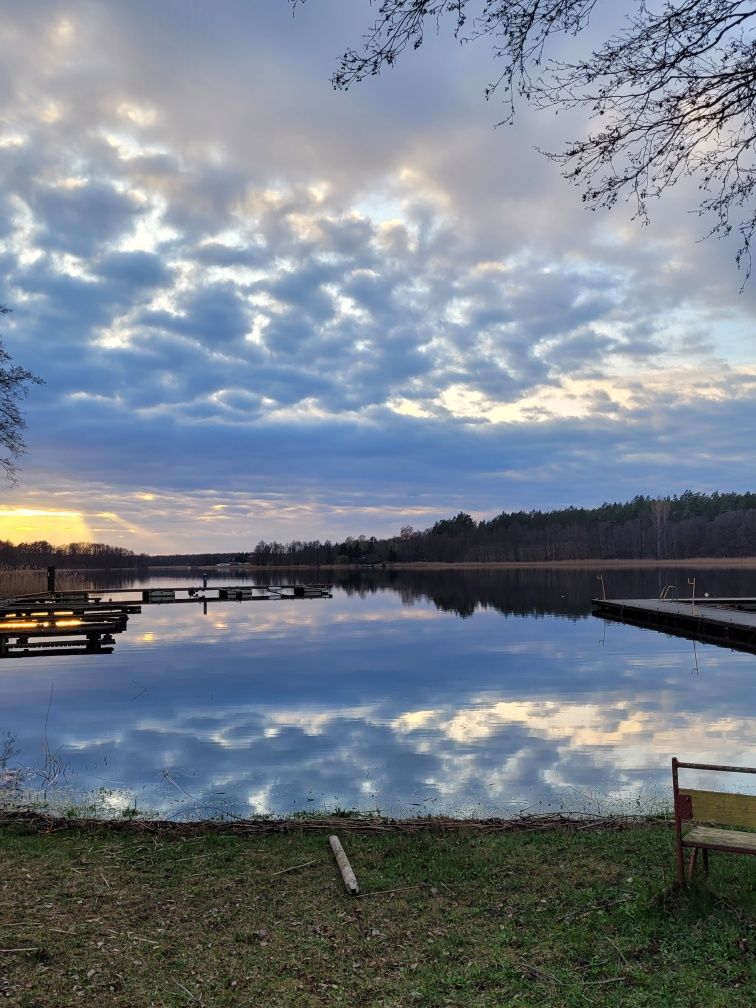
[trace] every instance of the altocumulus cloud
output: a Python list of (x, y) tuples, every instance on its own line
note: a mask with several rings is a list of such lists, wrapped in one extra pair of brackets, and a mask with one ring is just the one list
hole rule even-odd
[(6, 337), (10, 351), (47, 378), (30, 409), (30, 455), (17, 503), (51, 503), (115, 518), (98, 531), (137, 548), (185, 548), (209, 502), (233, 501), (232, 509), (206, 512), (203, 545), (232, 548), (247, 538), (394, 532), (405, 518), (419, 525), (459, 507), (478, 512), (589, 502), (643, 492), (747, 486), (753, 471), (746, 438), (731, 434), (751, 425), (756, 359), (747, 335), (754, 311), (753, 290), (740, 297), (724, 246), (695, 245), (696, 229), (673, 198), (661, 209), (658, 223), (642, 231), (621, 217), (584, 216), (577, 199), (531, 145), (554, 146), (554, 120), (530, 114), (506, 134), (491, 129), (475, 55), (441, 36), (397, 73), (346, 96), (332, 94), (327, 79), (336, 53), (357, 38), (370, 7), (337, 1), (307, 4), (293, 21), (281, 0), (248, 5), (229, 0), (206, 10), (199, 4), (40, 2), (7, 17), (2, 27), (0, 254), (3, 266), (2, 299), (15, 309)]

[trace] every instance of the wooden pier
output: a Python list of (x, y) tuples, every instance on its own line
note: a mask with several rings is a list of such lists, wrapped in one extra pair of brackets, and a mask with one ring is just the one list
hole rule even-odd
[(592, 599), (593, 614), (598, 617), (658, 631), (694, 640), (726, 646), (732, 649), (756, 653), (756, 597), (704, 598), (698, 599)]
[(126, 631), (130, 611), (139, 611), (138, 607), (121, 607), (117, 605), (96, 605), (82, 604), (71, 606), (58, 602), (31, 602), (0, 610), (0, 658), (42, 656), (64, 652), (69, 654), (112, 653), (115, 635)]
[(49, 591), (39, 594), (0, 600), (0, 659), (58, 654), (111, 654), (115, 643), (114, 636), (127, 630), (129, 616), (141, 613), (143, 605), (188, 604), (202, 604), (206, 614), (208, 603), (256, 601), (282, 601), (331, 598), (331, 585), (322, 584), (253, 586), (249, 585), (116, 589), (108, 592), (90, 591)]

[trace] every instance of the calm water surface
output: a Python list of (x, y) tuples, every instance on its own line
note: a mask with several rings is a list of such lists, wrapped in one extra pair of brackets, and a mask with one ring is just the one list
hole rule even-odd
[[(387, 814), (512, 814), (522, 809), (625, 809), (667, 801), (670, 757), (755, 765), (756, 657), (599, 620), (590, 615), (590, 600), (599, 588), (593, 571), (485, 571), (481, 572), (370, 572), (340, 575), (332, 599), (286, 602), (214, 603), (203, 616), (201, 605), (145, 606), (116, 640), (115, 654), (6, 660), (0, 663), (0, 736), (10, 731), (16, 740), (15, 768), (41, 768), (46, 742), (67, 766), (65, 776), (47, 796), (92, 800), (115, 812), (134, 805), (178, 817), (350, 808), (378, 809)], [(756, 595), (756, 571), (606, 571), (608, 596), (656, 596), (666, 582), (681, 585), (695, 573), (698, 593)], [(109, 580), (99, 587), (199, 585), (199, 575)], [(225, 573), (216, 583), (241, 585), (246, 579)]]

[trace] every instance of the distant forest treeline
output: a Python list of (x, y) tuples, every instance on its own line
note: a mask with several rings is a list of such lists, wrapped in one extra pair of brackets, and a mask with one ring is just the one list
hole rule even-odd
[(129, 568), (146, 566), (148, 559), (147, 554), (138, 554), (125, 548), (96, 543), (74, 543), (64, 546), (56, 547), (44, 540), (15, 545), (7, 541), (0, 540), (0, 566), (19, 568), (23, 567), (40, 568), (50, 565), (66, 568), (88, 569)]
[(688, 558), (756, 556), (756, 493), (698, 493), (687, 491), (679, 496), (660, 498), (637, 496), (627, 503), (606, 503), (594, 509), (571, 507), (553, 511), (503, 512), (491, 519), (478, 522), (463, 511), (422, 531), (406, 525), (396, 537), (381, 539), (364, 535), (338, 542), (313, 540), (285, 543), (260, 541), (251, 552), (152, 556), (151, 563), (181, 563), (210, 564), (226, 562), (249, 562), (266, 566), (357, 564), (374, 564), (398, 562), (540, 562), (594, 559), (684, 559)]
[(688, 491), (678, 496), (661, 498), (637, 496), (627, 503), (606, 503), (594, 509), (571, 507), (552, 511), (504, 512), (488, 520), (477, 522), (463, 511), (422, 531), (406, 525), (397, 536), (381, 539), (362, 535), (339, 541), (258, 542), (250, 551), (149, 555), (99, 543), (75, 543), (56, 548), (46, 541), (17, 544), (0, 540), (0, 566), (41, 568), (47, 565), (84, 569), (135, 568), (161, 564), (210, 565), (233, 562), (248, 562), (263, 566), (371, 564), (414, 562), (541, 562), (592, 559), (675, 559), (756, 556), (756, 493), (696, 493)]

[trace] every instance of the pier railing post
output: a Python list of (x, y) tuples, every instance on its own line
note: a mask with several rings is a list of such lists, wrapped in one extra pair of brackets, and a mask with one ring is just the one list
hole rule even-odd
[(47, 592), (51, 593), (55, 592), (56, 567), (53, 565), (47, 566)]

